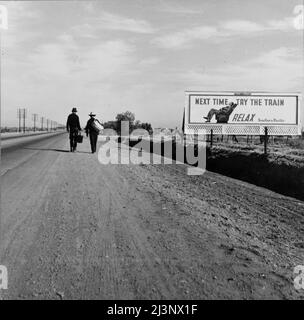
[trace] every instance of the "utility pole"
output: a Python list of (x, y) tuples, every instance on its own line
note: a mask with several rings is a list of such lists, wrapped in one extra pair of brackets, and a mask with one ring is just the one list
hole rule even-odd
[(21, 132), (21, 110), (19, 107), (17, 110), (18, 125), (18, 132)]
[(41, 129), (43, 132), (43, 127), (45, 118), (43, 117), (41, 117)]
[(18, 108), (17, 113), (17, 114), (19, 121), (19, 126), (18, 131), (21, 132), (21, 121), (23, 118), (23, 131), (25, 134), (25, 120), (27, 116), (27, 109), (23, 108)]
[(36, 123), (38, 119), (38, 114), (33, 114), (32, 116), (34, 124), (34, 133), (36, 130)]
[(27, 116), (27, 109), (24, 108), (23, 111), (23, 130), (24, 134), (26, 131), (26, 127), (25, 120)]

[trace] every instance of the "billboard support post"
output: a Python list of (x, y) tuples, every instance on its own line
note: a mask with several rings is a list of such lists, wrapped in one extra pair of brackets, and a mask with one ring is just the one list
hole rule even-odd
[(264, 140), (264, 154), (267, 155), (267, 147), (268, 133), (268, 128), (266, 127), (263, 129), (265, 130), (264, 133), (265, 131)]
[(211, 138), (210, 145), (212, 148), (213, 144), (213, 129), (211, 129), (210, 134), (210, 140)]
[(21, 110), (19, 107), (18, 112), (18, 118), (19, 122), (17, 123), (19, 123), (18, 127), (18, 131), (20, 134), (21, 130)]

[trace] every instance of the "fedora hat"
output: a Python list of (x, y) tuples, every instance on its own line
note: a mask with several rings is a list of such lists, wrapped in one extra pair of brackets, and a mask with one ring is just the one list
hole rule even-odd
[(75, 106), (72, 110), (72, 112), (77, 112), (77, 110)]
[(95, 116), (97, 115), (91, 112), (89, 115), (90, 116)]

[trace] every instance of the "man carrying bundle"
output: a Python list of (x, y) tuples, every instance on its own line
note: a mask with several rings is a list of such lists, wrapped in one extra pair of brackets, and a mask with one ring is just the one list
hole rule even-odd
[(89, 115), (90, 117), (85, 128), (86, 134), (88, 138), (88, 134), (90, 138), (91, 149), (92, 153), (95, 153), (96, 151), (97, 142), (99, 133), (103, 128), (102, 124), (98, 121), (100, 120), (95, 119), (96, 114), (93, 114), (92, 111)]

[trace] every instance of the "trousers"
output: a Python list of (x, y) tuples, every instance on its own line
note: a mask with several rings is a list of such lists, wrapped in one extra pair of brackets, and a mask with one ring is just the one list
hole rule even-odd
[(69, 137), (70, 141), (70, 145), (71, 151), (75, 151), (77, 147), (77, 142), (76, 138), (78, 134), (78, 129), (72, 129), (71, 127)]
[(92, 153), (95, 153), (96, 151), (98, 136), (98, 134), (94, 132), (90, 132), (89, 134), (90, 140), (91, 149)]

